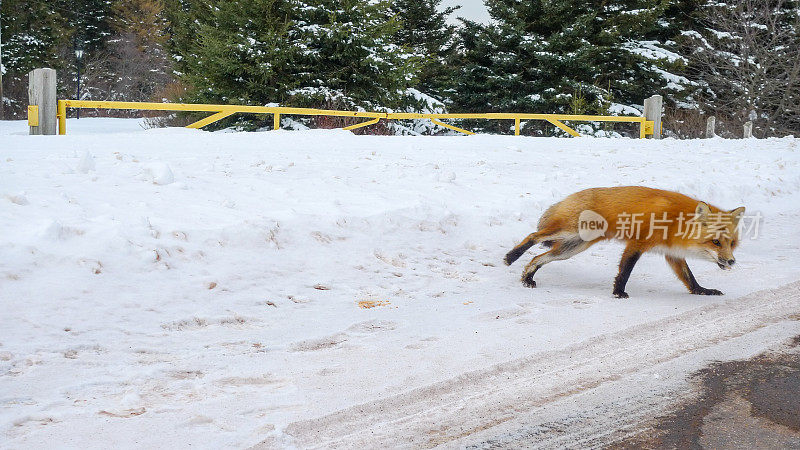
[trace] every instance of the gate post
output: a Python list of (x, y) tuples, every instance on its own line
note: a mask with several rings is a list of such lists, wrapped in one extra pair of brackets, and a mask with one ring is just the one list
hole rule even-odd
[(747, 139), (752, 138), (752, 129), (753, 125), (752, 121), (748, 121), (744, 123), (743, 128), (743, 138)]
[(654, 122), (652, 138), (657, 139), (661, 139), (662, 117), (662, 111), (663, 99), (661, 95), (654, 95), (644, 100), (644, 114), (647, 121), (652, 121)]
[(715, 116), (712, 115), (707, 118), (706, 130), (705, 135), (706, 138), (712, 138), (716, 136), (715, 129)]

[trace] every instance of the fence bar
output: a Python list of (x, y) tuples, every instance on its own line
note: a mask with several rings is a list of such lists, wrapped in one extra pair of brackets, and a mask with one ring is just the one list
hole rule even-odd
[(198, 129), (229, 116), (236, 113), (235, 111), (223, 111), (212, 115), (193, 123), (186, 126), (188, 128)]
[(371, 120), (352, 125), (344, 127), (343, 130), (351, 130), (355, 129), (374, 124), (378, 122), (379, 122), (380, 118), (376, 118)]
[(573, 129), (567, 126), (559, 120), (553, 119), (548, 118), (547, 121), (561, 129), (571, 135), (575, 137), (580, 137), (580, 134)]
[(475, 133), (455, 126), (447, 124), (438, 120), (431, 118), (430, 120), (435, 124), (442, 126), (446, 128), (450, 129), (469, 135), (474, 135)]
[(562, 121), (619, 122), (640, 123), (640, 137), (653, 133), (653, 121), (641, 116), (607, 116), (585, 115), (517, 113), (472, 113), (438, 114), (355, 111), (350, 111), (272, 106), (225, 105), (144, 102), (91, 101), (81, 100), (59, 100), (59, 134), (66, 134), (66, 108), (150, 110), (210, 112), (214, 114), (189, 126), (199, 128), (235, 113), (273, 114), (273, 127), (279, 130), (281, 114), (304, 115), (321, 115), (339, 117), (356, 117), (372, 119), (344, 129), (353, 129), (375, 123), (381, 119), (395, 120), (428, 119), (441, 126), (466, 134), (475, 134), (467, 130), (444, 123), (437, 119), (513, 119), (515, 123), (515, 135), (520, 135), (521, 120), (546, 120), (573, 136), (580, 136), (575, 130), (565, 125)]

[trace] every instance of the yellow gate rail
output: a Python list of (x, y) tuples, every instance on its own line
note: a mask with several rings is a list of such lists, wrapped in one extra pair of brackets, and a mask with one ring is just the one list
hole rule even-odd
[(438, 119), (469, 119), (514, 120), (515, 135), (519, 135), (521, 120), (544, 120), (549, 122), (573, 136), (581, 136), (578, 132), (564, 124), (563, 121), (586, 121), (619, 122), (640, 123), (639, 137), (643, 138), (649, 134), (653, 134), (654, 122), (639, 116), (615, 116), (517, 113), (467, 113), (445, 114), (370, 112), (364, 111), (348, 111), (272, 106), (223, 105), (143, 102), (59, 100), (57, 114), (59, 125), (59, 134), (66, 134), (66, 115), (67, 108), (146, 110), (207, 112), (214, 114), (187, 126), (187, 128), (200, 128), (237, 113), (274, 114), (273, 129), (280, 129), (280, 114), (301, 115), (318, 115), (340, 117), (368, 118), (372, 119), (343, 128), (347, 131), (376, 123), (382, 119), (390, 120), (405, 119), (427, 119), (441, 126), (466, 134), (475, 134), (470, 131), (442, 122)]

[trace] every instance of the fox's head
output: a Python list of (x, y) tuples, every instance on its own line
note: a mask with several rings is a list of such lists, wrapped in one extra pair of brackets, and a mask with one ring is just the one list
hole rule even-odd
[(740, 207), (730, 211), (723, 211), (713, 212), (707, 203), (701, 202), (696, 207), (694, 219), (699, 225), (699, 237), (702, 256), (718, 264), (721, 269), (730, 269), (735, 262), (733, 252), (739, 243), (739, 222), (746, 207)]

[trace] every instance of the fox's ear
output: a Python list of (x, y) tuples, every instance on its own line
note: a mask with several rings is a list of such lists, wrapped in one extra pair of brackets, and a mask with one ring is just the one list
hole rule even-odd
[(699, 202), (696, 208), (695, 213), (695, 219), (698, 221), (705, 221), (710, 213), (710, 207), (704, 202)]
[(730, 212), (734, 225), (737, 225), (745, 211), (745, 207), (743, 206), (735, 209)]

